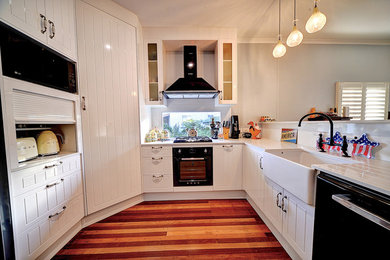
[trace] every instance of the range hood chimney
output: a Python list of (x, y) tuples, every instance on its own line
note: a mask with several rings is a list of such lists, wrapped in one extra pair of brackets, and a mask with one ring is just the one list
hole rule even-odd
[(184, 46), (184, 50), (183, 54), (184, 58), (184, 78), (180, 78), (175, 81), (172, 85), (162, 92), (165, 98), (170, 99), (212, 99), (218, 96), (220, 91), (217, 90), (202, 78), (197, 78), (197, 46), (192, 45), (190, 46)]

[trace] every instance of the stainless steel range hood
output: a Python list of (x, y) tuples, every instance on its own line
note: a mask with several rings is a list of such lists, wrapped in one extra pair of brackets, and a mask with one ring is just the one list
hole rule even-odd
[(184, 78), (180, 78), (177, 80), (166, 90), (162, 92), (165, 98), (170, 99), (212, 99), (218, 96), (220, 92), (217, 90), (206, 81), (202, 78), (197, 78), (197, 47), (192, 45), (190, 46), (184, 46)]

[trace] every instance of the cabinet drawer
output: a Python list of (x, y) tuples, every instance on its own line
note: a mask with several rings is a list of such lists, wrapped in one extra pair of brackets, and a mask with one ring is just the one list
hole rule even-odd
[(142, 157), (147, 157), (164, 156), (172, 156), (172, 147), (170, 146), (161, 146), (158, 145), (154, 146), (142, 147)]
[(60, 177), (81, 169), (80, 155), (78, 153), (77, 155), (64, 158), (54, 159), (52, 161), (29, 168), (12, 173), (11, 182), (12, 188), (12, 192), (13, 196), (17, 196), (25, 192), (32, 190), (50, 182), (52, 182), (56, 179)]
[(51, 210), (79, 195), (82, 194), (82, 190), (81, 171), (77, 171), (73, 173), (54, 180), (50, 183), (28, 192), (14, 198), (13, 197), (14, 209), (14, 213), (13, 219), (16, 232), (22, 232), (35, 223), (40, 221), (40, 219), (45, 217)]
[(165, 174), (171, 174), (173, 173), (172, 164), (172, 157), (170, 156), (167, 157), (163, 156), (152, 156), (152, 157), (145, 158), (147, 157), (142, 158), (142, 173), (145, 174), (156, 174), (154, 173), (160, 174), (164, 173)]
[(143, 184), (144, 192), (173, 192), (173, 175), (171, 174), (146, 174), (144, 175), (143, 176)]
[(54, 242), (62, 235), (74, 225), (81, 220), (84, 215), (83, 195), (80, 195), (67, 203), (62, 204), (52, 210), (40, 221), (36, 223), (28, 229), (23, 232), (17, 232), (17, 235), (15, 239), (16, 255), (17, 259), (35, 259)]

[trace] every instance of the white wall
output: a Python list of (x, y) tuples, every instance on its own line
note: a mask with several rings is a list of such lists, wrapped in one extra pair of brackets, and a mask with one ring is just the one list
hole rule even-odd
[(304, 44), (295, 48), (288, 48), (286, 55), (280, 59), (273, 58), (272, 54), (273, 44), (243, 44), (238, 44), (238, 86), (239, 90), (238, 103), (231, 111), (240, 115), (241, 125), (252, 120), (258, 120), (261, 115), (268, 115), (280, 121), (296, 120), (309, 111), (311, 107), (316, 107), (318, 111), (327, 111), (331, 107), (335, 107), (335, 81), (390, 81), (390, 46), (350, 45), (334, 45)]

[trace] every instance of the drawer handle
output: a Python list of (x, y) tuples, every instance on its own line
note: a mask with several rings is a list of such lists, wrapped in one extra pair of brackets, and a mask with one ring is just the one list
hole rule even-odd
[(163, 147), (162, 146), (156, 147), (152, 146), (152, 149), (162, 149)]
[(63, 182), (64, 180), (62, 177), (61, 180), (58, 182), (46, 185), (46, 188), (49, 188), (57, 185)]
[(44, 34), (47, 30), (47, 20), (45, 16), (41, 14), (40, 13), (41, 21), (41, 33)]
[(155, 183), (158, 183), (162, 181), (160, 180), (162, 180), (164, 176), (161, 174), (162, 175), (159, 175), (155, 176), (157, 175), (152, 175), (153, 179), (154, 184)]
[(156, 158), (152, 157), (152, 160), (156, 161), (163, 160), (163, 157)]
[(49, 35), (50, 39), (53, 39), (55, 35), (55, 26), (54, 22), (53, 22), (49, 20), (48, 20), (50, 27), (49, 26), (50, 31), (51, 31)]
[(65, 206), (63, 206), (62, 210), (54, 214), (50, 215), (49, 216), (48, 218), (50, 219), (61, 214), (65, 211), (67, 207)]
[(223, 148), (233, 148), (233, 145), (222, 145)]
[(51, 165), (45, 165), (45, 167), (43, 168), (47, 169), (52, 168), (58, 166), (59, 166), (64, 162), (60, 161), (58, 162), (60, 163), (56, 163)]

